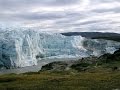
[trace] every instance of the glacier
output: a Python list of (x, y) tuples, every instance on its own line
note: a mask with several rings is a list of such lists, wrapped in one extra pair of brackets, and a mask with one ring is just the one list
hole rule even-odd
[(1, 28), (0, 33), (0, 67), (13, 68), (30, 66), (37, 65), (38, 61), (45, 58), (49, 60), (49, 58), (69, 58), (78, 57), (82, 58), (83, 57), (87, 57), (92, 55), (97, 56), (99, 56), (106, 53), (114, 53), (119, 47), (120, 49), (120, 43), (118, 42), (108, 40), (96, 39), (88, 39), (84, 37), (78, 36), (65, 36), (58, 33), (51, 33), (43, 32), (35, 30), (29, 30), (31, 29), (24, 30), (18, 29), (20, 30), (2, 30)]

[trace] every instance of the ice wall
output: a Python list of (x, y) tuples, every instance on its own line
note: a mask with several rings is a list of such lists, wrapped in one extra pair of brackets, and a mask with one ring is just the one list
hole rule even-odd
[(38, 60), (41, 60), (41, 58), (47, 58), (54, 57), (58, 58), (63, 57), (61, 58), (72, 57), (84, 57), (88, 56), (93, 55), (97, 56), (106, 53), (113, 53), (116, 49), (120, 47), (120, 43), (112, 41), (104, 40), (91, 39), (87, 39), (83, 37), (79, 36), (64, 36), (60, 34), (43, 33), (43, 32), (31, 30), (13, 30), (11, 31), (1, 31), (0, 36), (0, 66), (3, 67), (3, 66), (7, 68), (13, 67), (22, 67), (36, 65)]

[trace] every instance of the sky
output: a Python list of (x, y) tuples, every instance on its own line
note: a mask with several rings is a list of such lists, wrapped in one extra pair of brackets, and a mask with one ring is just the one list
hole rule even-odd
[(43, 31), (56, 32), (111, 32), (120, 33), (120, 0), (0, 0), (0, 24), (9, 25), (19, 25), (23, 27), (31, 28), (36, 29)]

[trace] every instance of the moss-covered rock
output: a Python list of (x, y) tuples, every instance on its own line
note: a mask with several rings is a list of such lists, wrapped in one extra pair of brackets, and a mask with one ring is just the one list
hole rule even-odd
[(65, 62), (61, 62), (63, 61), (59, 62), (61, 61), (57, 62), (53, 62), (48, 64), (44, 66), (42, 66), (41, 71), (52, 70), (62, 71), (67, 69), (67, 65), (69, 65)]
[(70, 67), (73, 69), (79, 71), (86, 71), (90, 65), (89, 63), (82, 63), (78, 64), (74, 64)]

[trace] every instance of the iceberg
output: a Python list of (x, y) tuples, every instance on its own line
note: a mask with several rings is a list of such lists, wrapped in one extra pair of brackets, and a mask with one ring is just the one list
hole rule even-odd
[(44, 58), (48, 58), (49, 61), (49, 58), (62, 58), (83, 57), (87, 57), (92, 55), (97, 56), (99, 56), (106, 53), (114, 53), (119, 47), (120, 49), (120, 43), (118, 42), (108, 40), (96, 39), (88, 39), (84, 37), (78, 36), (65, 36), (58, 33), (50, 33), (27, 29), (23, 30), (21, 28), (17, 30), (1, 30), (0, 33), (0, 67), (13, 68), (30, 66), (37, 65), (37, 62), (42, 59)]

